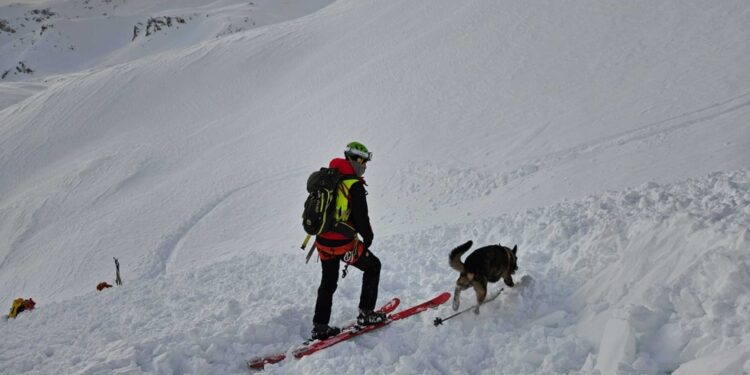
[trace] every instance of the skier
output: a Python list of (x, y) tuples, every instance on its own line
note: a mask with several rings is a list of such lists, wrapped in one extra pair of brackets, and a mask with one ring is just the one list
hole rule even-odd
[[(386, 314), (374, 311), (377, 298), (381, 265), (380, 260), (369, 250), (373, 239), (373, 232), (370, 224), (367, 205), (364, 175), (367, 164), (373, 156), (364, 145), (358, 142), (352, 142), (347, 145), (344, 154), (345, 158), (335, 158), (329, 163), (329, 168), (335, 168), (344, 176), (339, 185), (335, 199), (337, 222), (333, 230), (316, 235), (315, 245), (321, 261), (322, 275), (317, 297), (313, 321), (312, 340), (320, 340), (339, 334), (341, 328), (329, 326), (333, 296), (337, 288), (338, 276), (341, 261), (363, 271), (362, 283), (357, 321), (358, 325), (371, 325), (386, 321)], [(358, 234), (363, 238), (360, 242)]]

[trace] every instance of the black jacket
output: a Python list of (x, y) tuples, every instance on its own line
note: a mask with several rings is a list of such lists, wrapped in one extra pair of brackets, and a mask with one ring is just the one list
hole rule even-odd
[[(363, 243), (367, 249), (372, 243), (374, 235), (370, 222), (366, 197), (367, 193), (364, 186), (364, 182), (360, 180), (351, 185), (349, 192), (350, 196), (350, 213), (348, 222), (353, 226), (357, 233), (361, 236)], [(336, 247), (344, 245), (351, 242), (351, 239), (344, 238), (337, 233), (330, 234), (330, 232), (321, 234), (316, 237), (316, 242), (323, 246)]]
[(360, 235), (366, 248), (369, 248), (373, 240), (373, 233), (370, 222), (366, 197), (367, 193), (364, 187), (364, 182), (358, 181), (351, 186), (350, 191), (350, 206), (351, 212), (349, 217), (349, 221)]

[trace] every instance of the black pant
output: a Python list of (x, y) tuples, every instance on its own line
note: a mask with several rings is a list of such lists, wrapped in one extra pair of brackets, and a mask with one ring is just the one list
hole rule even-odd
[[(342, 256), (330, 259), (321, 261), (322, 271), (322, 277), (318, 292), (313, 323), (328, 324), (330, 319), (333, 296), (337, 288), (338, 276)], [(360, 297), (359, 308), (365, 310), (373, 310), (375, 307), (378, 291), (381, 264), (378, 258), (367, 249), (352, 266), (363, 271), (362, 286)]]

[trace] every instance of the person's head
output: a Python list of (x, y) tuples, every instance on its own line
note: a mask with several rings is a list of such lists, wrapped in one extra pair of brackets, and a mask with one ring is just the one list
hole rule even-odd
[(372, 153), (368, 150), (366, 146), (359, 142), (354, 141), (347, 144), (344, 154), (347, 160), (349, 160), (351, 164), (354, 169), (357, 176), (362, 177), (366, 169), (366, 165), (372, 158)]

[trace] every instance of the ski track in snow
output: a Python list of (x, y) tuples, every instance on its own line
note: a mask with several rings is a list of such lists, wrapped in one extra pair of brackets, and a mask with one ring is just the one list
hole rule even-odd
[[(675, 371), (675, 366), (699, 355), (719, 354), (750, 337), (747, 321), (750, 308), (747, 248), (750, 243), (750, 171), (742, 170), (671, 185), (646, 184), (624, 192), (612, 192), (519, 213), (376, 239), (373, 249), (383, 263), (379, 301), (398, 296), (405, 307), (453, 287), (457, 274), (448, 267), (448, 251), (469, 238), (478, 246), (494, 243), (519, 246), (518, 288), (507, 289), (497, 300), (483, 306), (480, 315), (467, 313), (436, 328), (431, 323), (434, 317), (452, 314), (449, 304), (307, 357), (267, 367), (266, 374), (322, 372), (433, 373), (583, 374), (620, 363), (618, 373), (655, 373)], [(9, 373), (245, 373), (244, 363), (238, 360), (289, 348), (308, 336), (319, 272), (317, 261), (305, 266), (302, 255), (256, 255), (195, 269), (132, 282), (82, 299), (47, 304), (3, 327), (5, 341), (0, 357)], [(355, 317), (361, 274), (354, 269), (340, 284), (334, 300), (333, 320), (338, 323)], [(649, 262), (673, 262), (673, 272), (657, 282), (646, 268), (637, 269), (638, 260), (627, 257), (644, 253), (640, 246), (652, 246)], [(606, 337), (590, 338), (576, 326), (598, 325), (613, 337), (632, 338), (632, 350), (608, 344)], [(616, 274), (611, 266), (634, 267), (618, 277), (631, 277), (627, 291), (598, 290)], [(596, 313), (614, 304), (618, 313), (597, 324)], [(462, 293), (462, 306), (473, 304), (473, 290)], [(646, 304), (627, 303), (634, 294), (643, 294)], [(744, 361), (738, 360), (722, 366), (741, 371)], [(265, 269), (287, 269), (287, 275), (267, 275)], [(674, 236), (705, 239), (696, 243), (674, 240)], [(45, 342), (42, 352), (31, 350), (36, 341)], [(681, 252), (686, 259), (675, 261), (669, 255)], [(340, 361), (352, 355), (359, 361)], [(492, 292), (503, 286), (493, 283)], [(661, 238), (667, 242), (648, 243)], [(708, 341), (713, 345), (696, 345)]]
[[(661, 139), (678, 130), (696, 125), (711, 125), (710, 121), (721, 116), (742, 110), (746, 110), (750, 105), (750, 91), (726, 100), (721, 101), (708, 106), (691, 111), (620, 133), (587, 142), (587, 143), (541, 156), (527, 162), (525, 166), (503, 175), (503, 180), (506, 184), (515, 179), (525, 177), (543, 168), (549, 168), (566, 162), (586, 154), (594, 155), (602, 150), (616, 145), (621, 146), (634, 142), (642, 142), (656, 137)], [(543, 128), (537, 131), (543, 132)]]
[(266, 177), (228, 191), (211, 200), (195, 211), (176, 229), (170, 234), (163, 236), (162, 240), (156, 248), (156, 255), (152, 258), (156, 261), (151, 265), (151, 271), (147, 273), (147, 277), (153, 278), (165, 273), (169, 272), (170, 265), (178, 255), (183, 239), (188, 237), (193, 229), (200, 224), (202, 220), (210, 215), (216, 210), (224, 205), (231, 204), (235, 195), (260, 183), (269, 184), (277, 183), (286, 179), (295, 172), (284, 172), (279, 174)]
[(154, 257), (155, 261), (150, 272), (148, 274), (149, 279), (155, 277), (168, 271), (170, 262), (174, 258), (182, 240), (200, 221), (229, 199), (235, 193), (249, 186), (237, 188), (226, 193), (207, 203), (197, 210), (181, 225), (170, 234), (164, 236), (161, 243), (157, 246), (156, 253)]

